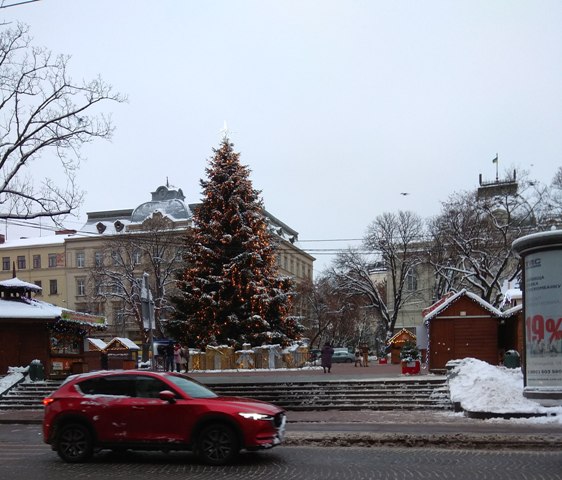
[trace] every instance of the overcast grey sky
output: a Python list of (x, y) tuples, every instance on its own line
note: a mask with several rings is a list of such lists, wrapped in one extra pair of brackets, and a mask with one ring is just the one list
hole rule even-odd
[[(242, 162), (251, 168), (254, 187), (261, 190), (267, 210), (299, 232), (300, 240), (360, 239), (370, 221), (385, 211), (412, 210), (424, 217), (435, 215), (450, 193), (476, 187), (479, 173), (492, 180), (496, 174), (492, 158), (499, 152), (500, 168), (526, 168), (534, 178), (549, 183), (562, 158), (562, 2), (558, 0), (383, 1), (369, 0), (150, 0), (42, 0), (36, 3), (0, 10), (3, 20), (19, 20), (29, 24), (36, 44), (73, 56), (70, 67), (75, 79), (100, 76), (130, 98), (127, 104), (106, 105), (117, 128), (112, 142), (99, 141), (83, 150), (88, 159), (78, 177), (87, 194), (80, 218), (90, 211), (132, 207), (150, 199), (150, 192), (167, 181), (183, 190), (188, 202), (200, 201), (200, 181), (225, 119)], [(304, 249), (340, 248), (348, 242), (302, 242)], [(316, 269), (324, 267), (330, 257), (313, 253), (318, 259)], [(80, 221), (67, 226), (78, 228)]]

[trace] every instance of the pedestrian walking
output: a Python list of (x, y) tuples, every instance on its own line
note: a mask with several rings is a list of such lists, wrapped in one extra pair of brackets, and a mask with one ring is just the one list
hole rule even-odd
[(359, 349), (356, 349), (355, 352), (355, 367), (358, 367), (356, 366), (362, 367), (362, 358)]
[(165, 349), (165, 371), (174, 371), (174, 342), (170, 340), (168, 344)]
[(179, 372), (182, 370), (183, 362), (184, 362), (182, 348), (180, 344), (177, 342), (174, 346), (174, 354), (173, 352), (174, 360), (174, 365), (177, 372)]
[(369, 349), (367, 344), (363, 344), (361, 348), (362, 357), (363, 365), (364, 367), (368, 367), (369, 363), (368, 364), (369, 356)]
[(324, 373), (326, 373), (326, 369), (331, 374), (332, 358), (334, 350), (328, 341), (327, 341), (321, 351), (321, 364), (323, 368)]

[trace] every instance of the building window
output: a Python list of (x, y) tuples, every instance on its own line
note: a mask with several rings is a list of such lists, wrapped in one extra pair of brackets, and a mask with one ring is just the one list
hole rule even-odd
[(41, 256), (39, 255), (33, 255), (33, 267), (34, 269), (38, 269), (41, 268)]
[(2, 257), (2, 270), (7, 271), (5, 270), (10, 270), (10, 257)]
[(19, 270), (26, 269), (26, 260), (25, 256), (18, 256), (17, 259), (17, 266)]
[(84, 278), (80, 278), (76, 279), (76, 295), (79, 296), (85, 296), (86, 292), (86, 283)]
[(405, 282), (406, 284), (406, 290), (409, 291), (417, 291), (418, 289), (418, 280), (417, 273), (415, 269), (416, 268), (411, 268), (408, 272), (406, 276)]
[(76, 267), (79, 268), (84, 268), (85, 266), (85, 253), (83, 252), (77, 252), (76, 255)]
[(57, 295), (58, 293), (58, 283), (56, 279), (54, 280), (50, 280), (49, 289), (50, 296), (51, 295)]
[[(42, 281), (38, 280), (34, 281), (34, 284), (42, 289)], [(38, 296), (42, 295), (42, 290), (37, 292), (36, 293), (37, 297)]]
[(55, 254), (48, 254), (48, 267), (51, 268), (55, 268), (57, 265), (57, 255)]
[(133, 255), (133, 264), (136, 265), (140, 265), (141, 263), (142, 258), (142, 254), (140, 250), (134, 250)]
[(96, 251), (94, 255), (95, 263), (95, 267), (102, 267), (103, 265), (103, 253), (99, 251)]
[(113, 263), (114, 266), (119, 266), (121, 263), (121, 257), (118, 251), (112, 251), (111, 256)]

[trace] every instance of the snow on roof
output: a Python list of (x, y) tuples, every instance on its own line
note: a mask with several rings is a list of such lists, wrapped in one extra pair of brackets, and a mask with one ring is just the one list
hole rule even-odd
[(524, 305), (520, 304), (502, 312), (502, 317), (509, 317), (522, 310)]
[(494, 307), (490, 304), (476, 295), (471, 292), (469, 292), (465, 289), (464, 289), (449, 297), (443, 302), (439, 304), (439, 302), (435, 302), (439, 305), (424, 316), (423, 321), (424, 323), (428, 322), (451, 305), (464, 296), (467, 297), (487, 310), (495, 316), (502, 317), (502, 312)]
[(12, 240), (8, 240), (3, 243), (0, 248), (15, 248), (31, 246), (54, 245), (63, 245), (65, 238), (71, 237), (73, 235), (47, 235), (49, 236), (37, 237), (23, 238)]
[(6, 280), (0, 282), (0, 287), (15, 289), (27, 290), (36, 291), (41, 291), (42, 288), (34, 284), (29, 283), (21, 280), (16, 277)]
[(127, 349), (132, 350), (140, 350), (139, 346), (129, 339), (124, 337), (115, 337), (107, 344), (106, 349), (111, 350), (115, 345), (115, 344), (119, 343), (124, 347)]
[(89, 342), (98, 349), (101, 350), (105, 349), (107, 346), (106, 342), (103, 341), (103, 340), (96, 338), (87, 338), (88, 342)]
[(47, 303), (34, 300), (25, 301), (19, 300), (4, 300), (0, 299), (0, 319), (56, 319), (61, 317), (61, 308)]

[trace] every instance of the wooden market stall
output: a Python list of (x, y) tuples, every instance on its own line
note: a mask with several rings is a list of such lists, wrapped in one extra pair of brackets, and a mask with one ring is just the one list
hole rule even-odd
[(401, 364), (400, 352), (405, 343), (409, 343), (416, 344), (416, 335), (404, 328), (397, 333), (389, 339), (388, 344), (390, 348), (391, 358), (391, 364)]
[(105, 349), (108, 355), (108, 369), (133, 369), (137, 367), (138, 358), (138, 354), (141, 348), (131, 340), (123, 337), (116, 337), (109, 341)]
[(39, 360), (48, 370), (49, 366), (49, 331), (47, 327), (54, 324), (60, 317), (60, 309), (48, 304), (36, 302), (31, 298), (31, 294), (41, 290), (41, 288), (15, 278), (0, 282), (0, 375), (7, 373), (9, 367), (24, 367), (28, 365), (34, 360)]
[(84, 339), (94, 331), (104, 330), (106, 326), (104, 318), (75, 312), (41, 301), (31, 298), (31, 294), (39, 292), (42, 288), (15, 278), (0, 282), (0, 364), (0, 373), (5, 373), (10, 366), (26, 366), (37, 359), (43, 367), (45, 375), (49, 377), (64, 377), (70, 374), (84, 371)]
[(428, 347), (429, 371), (444, 371), (448, 361), (470, 357), (482, 360), (494, 365), (499, 364), (501, 359), (501, 348), (498, 336), (500, 322), (505, 319), (501, 311), (471, 292), (464, 290), (457, 293), (448, 295), (423, 311), (424, 323), (428, 328), (429, 342)]
[(102, 358), (104, 355), (107, 359), (106, 346), (107, 348), (107, 343), (101, 339), (97, 338), (90, 338), (85, 338), (84, 355), (84, 361), (87, 365), (89, 371), (97, 370), (106, 368), (105, 362)]

